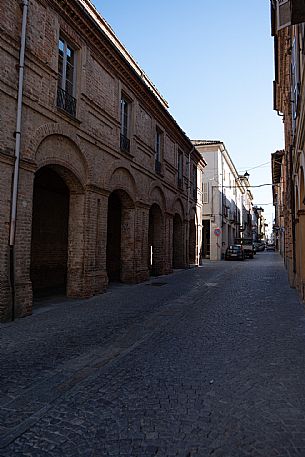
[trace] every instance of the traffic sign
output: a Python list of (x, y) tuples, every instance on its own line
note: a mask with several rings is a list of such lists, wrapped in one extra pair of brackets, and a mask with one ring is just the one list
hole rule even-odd
[(214, 233), (217, 237), (221, 235), (221, 229), (218, 227), (214, 229)]

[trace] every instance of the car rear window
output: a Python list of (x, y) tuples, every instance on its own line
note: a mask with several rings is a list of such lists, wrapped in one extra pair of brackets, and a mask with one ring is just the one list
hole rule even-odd
[(240, 246), (232, 245), (228, 247), (230, 248), (229, 249), (233, 251), (240, 251), (241, 249), (241, 247)]

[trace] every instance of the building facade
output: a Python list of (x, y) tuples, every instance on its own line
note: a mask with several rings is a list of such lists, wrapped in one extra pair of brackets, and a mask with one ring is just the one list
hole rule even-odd
[(275, 210), (274, 224), (272, 229), (273, 239), (275, 245), (275, 249), (280, 252), (283, 257), (286, 257), (285, 246), (286, 246), (285, 239), (285, 221), (284, 217), (285, 207), (285, 194), (284, 190), (286, 186), (286, 182), (285, 151), (277, 151), (271, 155), (272, 175), (272, 179), (273, 203)]
[(272, 34), (274, 41), (275, 79), (273, 84), (274, 92), (274, 109), (282, 119), (284, 127), (284, 149), (280, 155), (278, 150), (272, 156), (273, 194), (276, 211), (276, 217), (274, 229), (274, 236), (279, 238), (278, 248), (281, 250), (288, 273), (290, 284), (298, 289), (301, 298), (305, 299), (305, 164), (305, 86), (304, 82), (305, 72), (305, 3), (300, 0), (291, 0), (284, 2), (271, 0), (271, 20)]
[(268, 226), (264, 215), (264, 211), (263, 207), (253, 206), (252, 213), (253, 222), (252, 220), (253, 232), (253, 241), (258, 242), (267, 241), (267, 235), (266, 230)]
[(193, 143), (204, 158), (207, 164), (204, 170), (202, 186), (203, 203), (202, 242), (202, 257), (214, 260), (219, 260), (223, 258), (228, 245), (233, 244), (236, 238), (245, 237), (252, 237), (252, 202), (253, 198), (249, 188), (250, 185), (247, 176), (239, 175), (223, 142), (215, 140), (211, 141), (207, 140), (193, 140)]
[(19, 0), (3, 0), (0, 5), (0, 108), (1, 120), (0, 127), (0, 320), (31, 314), (33, 298), (55, 293), (65, 294), (69, 297), (87, 297), (103, 292), (109, 281), (136, 282), (147, 280), (150, 274), (158, 275), (199, 262), (199, 247), (201, 243), (201, 179), (204, 163), (199, 153), (169, 113), (167, 103), (120, 42), (89, 0), (23, 0), (21, 7)]

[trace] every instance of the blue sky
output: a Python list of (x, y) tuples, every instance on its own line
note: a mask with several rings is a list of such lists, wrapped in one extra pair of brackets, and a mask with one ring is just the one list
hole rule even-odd
[[(283, 125), (280, 118), (272, 109), (272, 82), (274, 78), (273, 61), (273, 41), (270, 35), (270, 19), (269, 0), (256, 0), (251, 2), (243, 0), (191, 0), (187, 2), (180, 0), (156, 0), (152, 1), (128, 0), (95, 0), (94, 3), (101, 14), (109, 23), (119, 38), (169, 103), (171, 113), (183, 129), (191, 139), (216, 139), (224, 142), (239, 172), (249, 171), (251, 184), (258, 185), (271, 182), (270, 164), (251, 169), (269, 161), (271, 152), (283, 148)], [(253, 189), (255, 204), (272, 203), (271, 186)], [(263, 206), (270, 223), (273, 210), (273, 205)]]

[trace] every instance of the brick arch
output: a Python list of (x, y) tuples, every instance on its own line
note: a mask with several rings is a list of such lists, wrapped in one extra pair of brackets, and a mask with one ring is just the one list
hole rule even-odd
[(61, 291), (70, 297), (82, 296), (83, 290), (83, 273), (82, 266), (84, 251), (84, 232), (85, 190), (79, 176), (73, 170), (71, 166), (67, 167), (54, 159), (49, 158), (38, 162), (38, 167), (33, 180), (33, 209), (31, 223), (32, 234), (31, 241), (31, 282), (36, 285), (36, 289), (51, 289), (58, 284), (58, 274), (61, 278), (60, 285), (65, 288)]
[(116, 194), (119, 198), (121, 201), (124, 208), (135, 208), (135, 203), (131, 195), (124, 189), (118, 186), (112, 191), (110, 195), (112, 194)]
[(107, 176), (110, 176), (109, 181), (105, 184), (105, 188), (110, 192), (112, 192), (119, 189), (126, 192), (129, 196), (133, 202), (136, 202), (138, 193), (137, 190), (137, 186), (134, 177), (129, 169), (125, 167), (117, 167)]
[[(81, 180), (84, 185), (88, 178), (91, 174), (89, 168), (80, 140), (71, 127), (64, 124), (54, 123), (50, 123), (42, 126), (37, 129), (31, 139), (28, 145), (25, 149), (26, 153), (25, 152), (26, 157), (35, 162), (38, 168), (40, 168), (53, 162), (63, 166), (69, 169), (73, 169), (73, 171)], [(66, 147), (67, 149), (62, 154), (62, 148)]]
[(55, 163), (53, 160), (44, 164), (37, 170), (35, 176), (37, 173), (37, 171), (41, 171), (46, 168), (51, 169), (57, 173), (60, 178), (64, 181), (70, 192), (75, 193), (84, 193), (84, 186), (80, 178), (72, 167), (68, 168), (63, 164), (59, 163)]
[(184, 206), (182, 202), (181, 198), (177, 197), (174, 201), (174, 202), (172, 206), (172, 213), (175, 214), (175, 213), (179, 214), (182, 219), (183, 222), (185, 218), (185, 211)]
[(166, 201), (164, 193), (162, 188), (161, 187), (157, 185), (153, 185), (149, 193), (149, 202), (152, 203), (156, 203), (160, 208), (162, 212), (166, 211)]
[(88, 177), (88, 170), (86, 160), (77, 146), (71, 139), (64, 136), (54, 134), (46, 137), (42, 140), (37, 149), (35, 155), (35, 161), (38, 169), (50, 165), (62, 167), (67, 170), (70, 170), (79, 180), (83, 186), (86, 184)]

